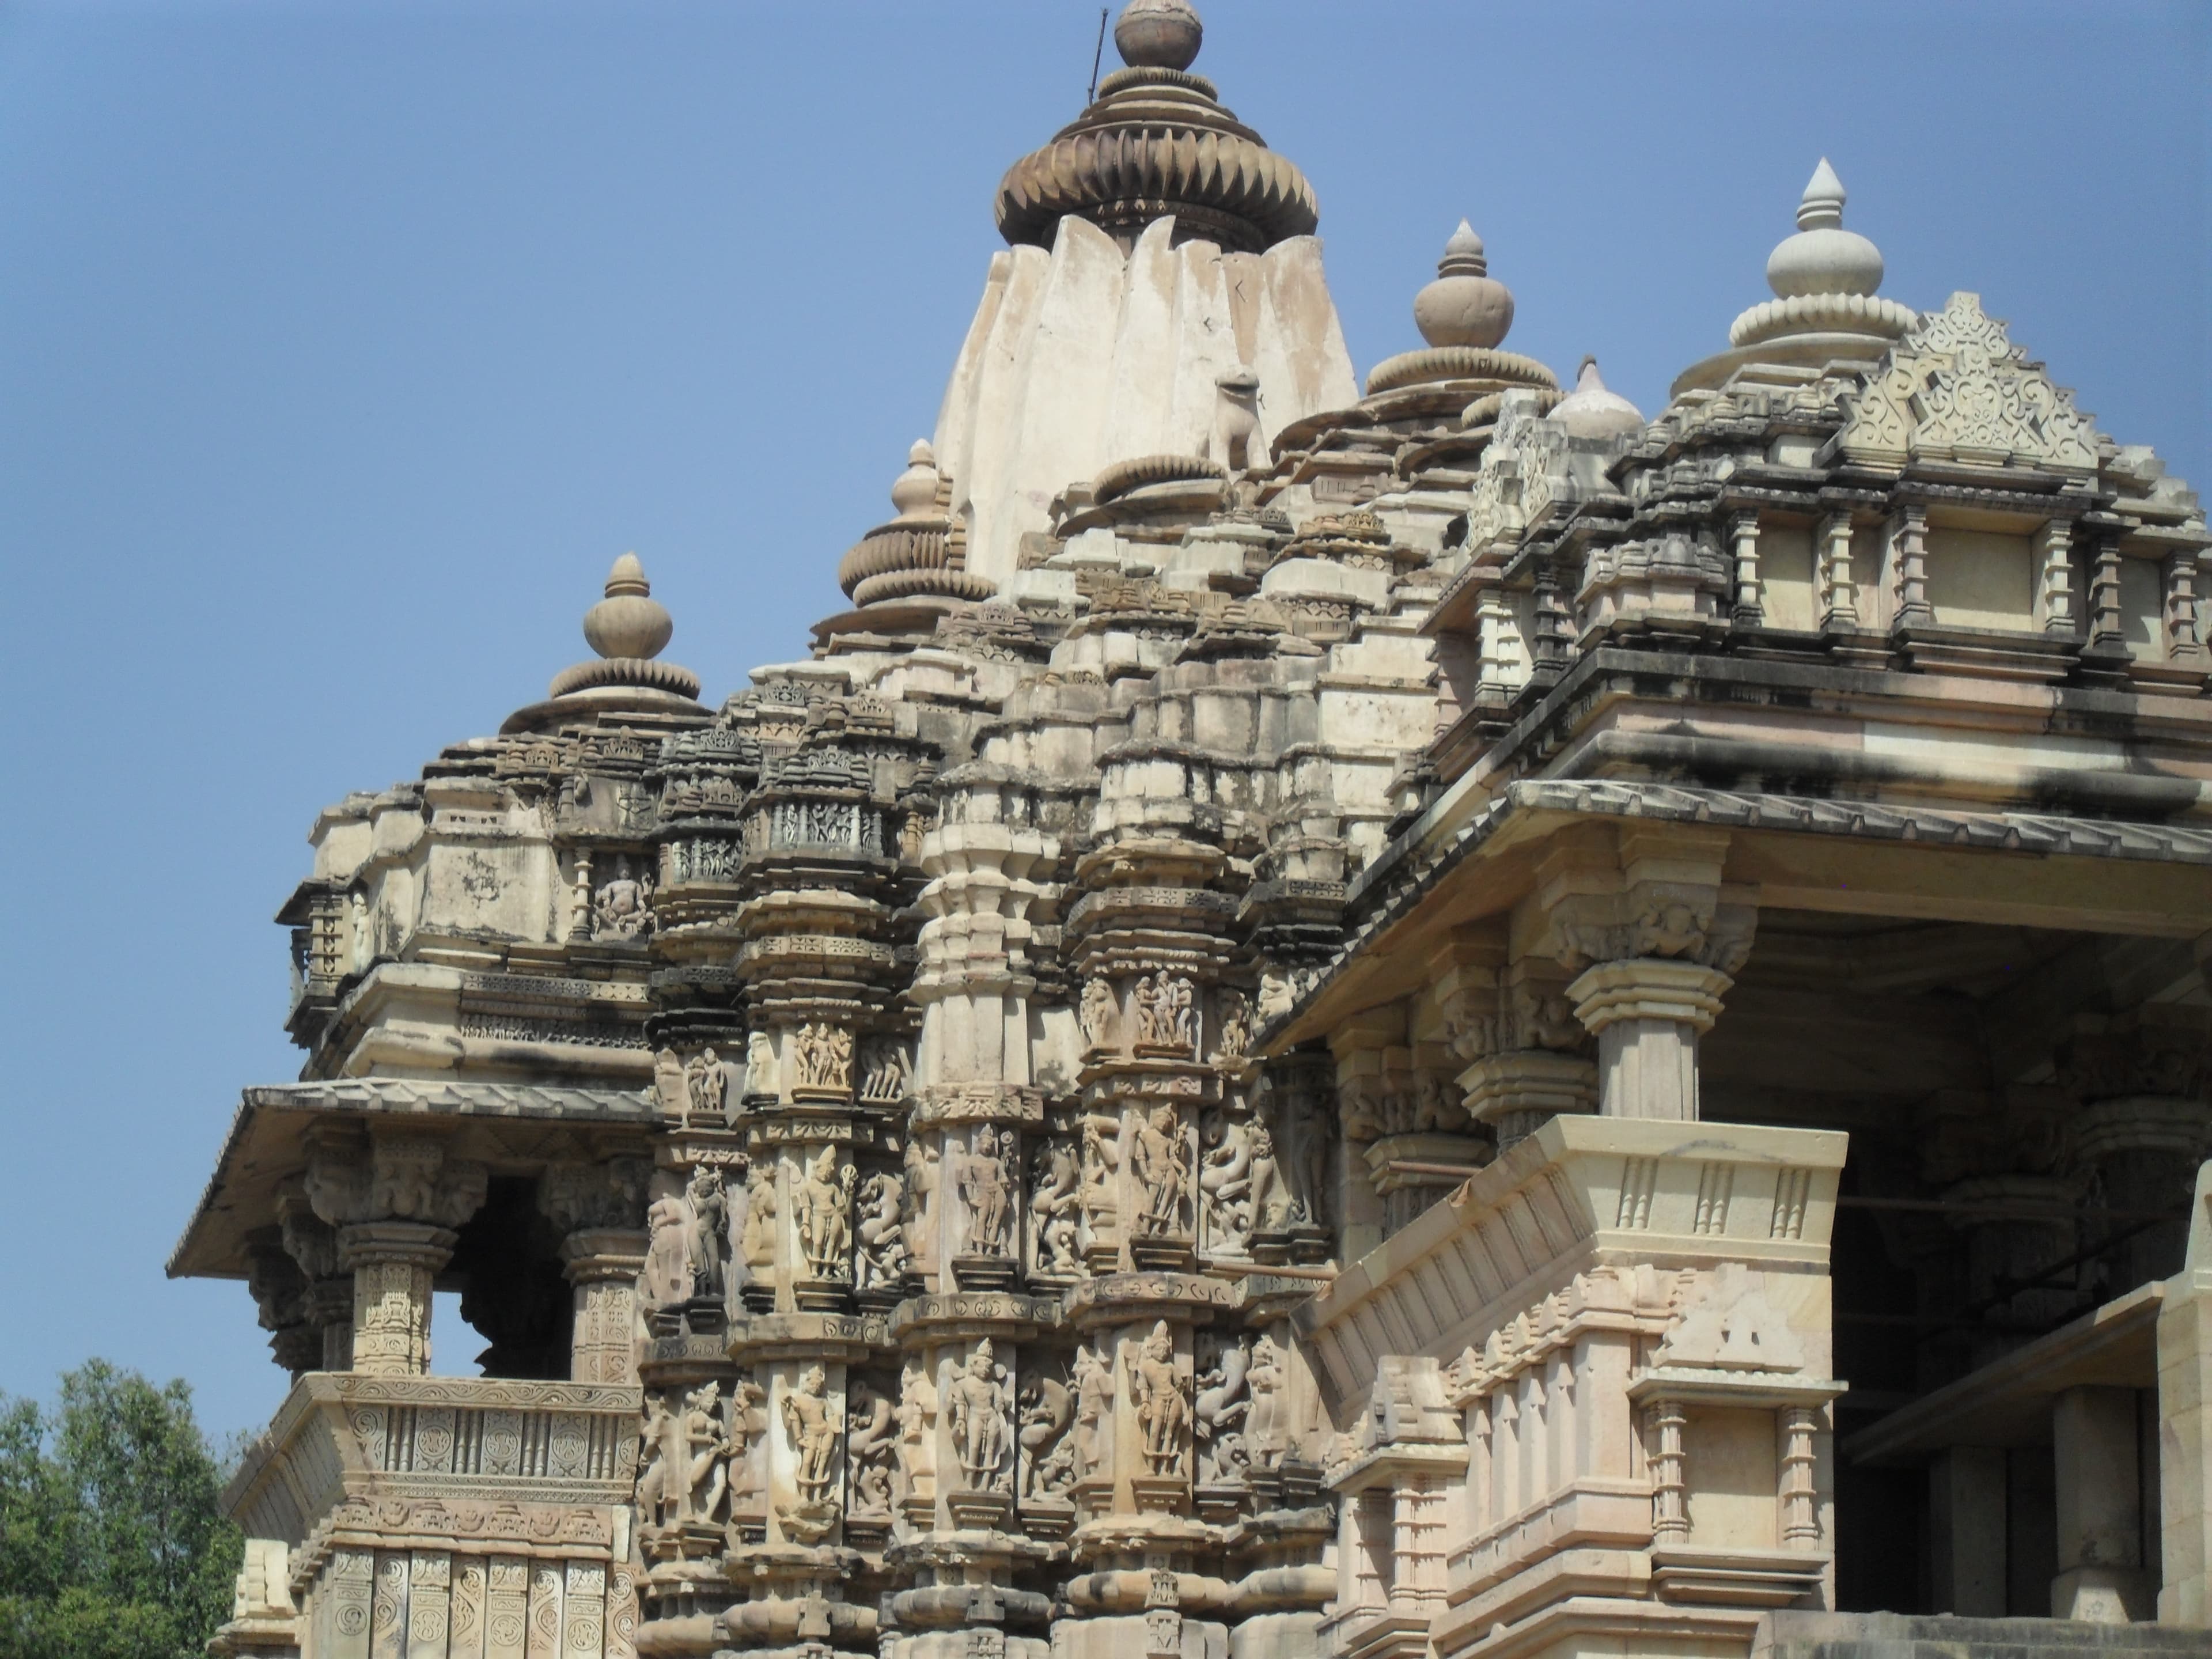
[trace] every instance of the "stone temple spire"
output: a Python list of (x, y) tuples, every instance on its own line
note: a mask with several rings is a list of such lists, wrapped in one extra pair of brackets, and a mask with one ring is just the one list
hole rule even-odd
[(549, 688), (550, 701), (528, 707), (510, 717), (501, 730), (511, 732), (588, 709), (639, 712), (665, 708), (695, 710), (701, 681), (690, 668), (655, 660), (672, 636), (673, 623), (667, 608), (651, 597), (651, 586), (635, 552), (625, 552), (614, 562), (605, 586), (604, 597), (586, 612), (581, 629), (597, 659), (574, 665), (555, 675)]
[(1314, 192), (1301, 172), (1218, 103), (1213, 82), (1188, 70), (1203, 41), (1203, 24), (1188, 0), (1129, 0), (1115, 28), (1115, 41), (1126, 66), (1099, 83), (1097, 100), (1042, 148), (1013, 164), (1001, 181), (994, 214), (1007, 242), (1050, 246), (1058, 222), (1070, 214), (1099, 226), (1128, 249), (1148, 223), (1173, 216), (1176, 241), (1206, 239), (1226, 252), (1261, 252), (1288, 238), (1312, 234), (1318, 222)]

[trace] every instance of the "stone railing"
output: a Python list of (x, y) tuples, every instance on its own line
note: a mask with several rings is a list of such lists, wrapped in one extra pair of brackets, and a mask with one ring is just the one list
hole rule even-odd
[(225, 1505), (252, 1538), (285, 1544), (303, 1659), (368, 1659), (388, 1650), (416, 1659), (494, 1659), (541, 1651), (628, 1659), (638, 1611), (629, 1526), (637, 1459), (640, 1394), (635, 1387), (422, 1376), (396, 1378), (317, 1372), (301, 1377), (226, 1492)]
[(1536, 1647), (1605, 1632), (1658, 1601), (1673, 1607), (1700, 1651), (1747, 1652), (1759, 1607), (1828, 1605), (1832, 1559), (1831, 1335), (1826, 1253), (1846, 1137), (1834, 1133), (1564, 1115), (1552, 1120), (1343, 1274), (1298, 1312), (1346, 1434), (1330, 1482), (1346, 1501), (1332, 1652), (1366, 1656), (1426, 1641), (1445, 1659), (1506, 1628)]

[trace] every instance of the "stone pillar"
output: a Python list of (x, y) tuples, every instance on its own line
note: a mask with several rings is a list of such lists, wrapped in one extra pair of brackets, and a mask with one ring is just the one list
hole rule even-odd
[(1699, 1115), (1697, 1055), (1698, 1040), (1719, 1014), (1722, 998), (1733, 982), (1728, 975), (1692, 962), (1658, 958), (1639, 958), (1598, 963), (1568, 987), (1578, 1018), (1598, 1038), (1600, 1110), (1605, 1115), (1694, 1121)]
[(1930, 625), (1938, 620), (1928, 598), (1926, 539), (1928, 527), (1926, 508), (1915, 504), (1900, 507), (1892, 517), (1888, 528), (1893, 607), (1893, 626), (1901, 628)]
[(2163, 566), (2163, 608), (2167, 659), (2177, 665), (2202, 669), (2206, 664), (2208, 653), (2200, 629), (2198, 586), (2200, 552), (2194, 549), (2170, 554)]
[(2184, 1267), (2166, 1285), (2156, 1333), (2160, 1571), (2156, 1613), (2160, 1623), (2199, 1626), (2212, 1623), (2212, 1164), (2197, 1172)]
[(2002, 1618), (2007, 1607), (2006, 1455), (2002, 1449), (1957, 1446), (1940, 1454), (1929, 1466), (1929, 1547), (1932, 1611), (1966, 1617)]
[(2149, 1618), (2151, 1586), (2143, 1570), (2136, 1391), (2126, 1388), (2087, 1387), (2065, 1390), (2054, 1401), (2053, 1425), (2059, 1572), (2051, 1585), (2053, 1618), (2109, 1625)]
[(1734, 575), (1733, 621), (1740, 625), (1757, 626), (1764, 622), (1762, 583), (1759, 572), (1759, 516), (1755, 510), (1741, 510), (1732, 513), (1729, 520)]
[(649, 1242), (644, 1232), (622, 1229), (586, 1229), (570, 1233), (561, 1246), (565, 1273), (574, 1290), (570, 1380), (627, 1385), (637, 1383), (637, 1282), (645, 1263)]
[[(2179, 1271), (2187, 1229), (2187, 1203), (2193, 1171), (2212, 1152), (2212, 1103), (2203, 1099), (2203, 1061), (2205, 1037), (2199, 1011), (2151, 1006), (2075, 1033), (2059, 1047), (2054, 1060), (2059, 1083), (2078, 1104), (2067, 1126), (2069, 1155), (2089, 1194), (2088, 1207), (2134, 1213), (2084, 1222), (2092, 1240), (2106, 1239), (2106, 1253), (2100, 1256), (2106, 1298)], [(2145, 1218), (2158, 1212), (2171, 1212), (2172, 1219), (2145, 1224)]]
[(1825, 629), (1856, 628), (1859, 619), (1851, 562), (1852, 521), (1848, 511), (1829, 514), (1818, 526), (1816, 548), (1816, 598), (1820, 625)]
[(304, 1193), (288, 1192), (278, 1199), (278, 1212), (283, 1240), (287, 1252), (300, 1268), (306, 1282), (300, 1305), (307, 1327), (315, 1335), (315, 1348), (308, 1357), (312, 1369), (341, 1372), (352, 1369), (353, 1279), (338, 1266), (336, 1234), (330, 1225), (315, 1214)]
[(452, 1230), (417, 1221), (394, 1220), (354, 1224), (338, 1230), (339, 1261), (354, 1273), (352, 1368), (357, 1373), (379, 1376), (421, 1375), (428, 1370), (433, 1279), (450, 1258), (458, 1237)]
[(2055, 637), (2073, 639), (2080, 629), (2072, 582), (2072, 542), (2070, 520), (2054, 519), (2046, 521), (2034, 538), (2034, 552), (2038, 562), (2037, 606), (2043, 631)]
[(356, 1126), (330, 1125), (311, 1137), (306, 1191), (318, 1217), (336, 1229), (337, 1266), (353, 1278), (350, 1369), (370, 1375), (421, 1375), (428, 1366), (432, 1285), (458, 1242), (454, 1231), (482, 1206), (489, 1176), (483, 1164), (454, 1158), (444, 1139), (400, 1131), (365, 1133)]
[(308, 1281), (285, 1247), (280, 1229), (260, 1229), (248, 1239), (249, 1287), (256, 1302), (261, 1327), (270, 1334), (271, 1357), (296, 1380), (302, 1373), (319, 1368), (323, 1348), (322, 1333), (310, 1319), (307, 1306)]

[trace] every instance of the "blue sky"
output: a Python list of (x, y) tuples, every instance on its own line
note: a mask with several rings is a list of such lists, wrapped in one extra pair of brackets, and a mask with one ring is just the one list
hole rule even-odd
[[(167, 1284), (160, 1267), (197, 1198), (242, 1084), (289, 1078), (284, 936), (268, 919), (307, 866), (304, 834), (321, 803), (410, 775), (443, 744), (489, 731), (584, 650), (576, 625), (615, 554), (636, 548), (678, 623), (672, 650), (720, 698), (755, 664), (800, 655), (807, 623), (841, 607), (831, 575), (842, 550), (883, 516), (908, 441), (927, 430), (996, 240), (988, 210), (1000, 173), (1080, 106), (1098, 13), (1087, 4), (170, 3), (15, 3), (0, 9), (0, 556), (4, 556), (8, 914), (0, 954), (8, 1084), (0, 1092), (0, 1258), (9, 1264), (0, 1389), (46, 1394), (58, 1370), (93, 1353), (191, 1382), (219, 1433), (262, 1421), (283, 1392), (242, 1286)], [(2212, 486), (2207, 191), (2212, 7), (2202, 4), (1519, 5), (1207, 0), (1201, 71), (1316, 184), (1333, 290), (1358, 367), (1416, 343), (1408, 304), (1463, 213), (1519, 301), (1511, 345), (1570, 373), (1585, 350), (1649, 414), (1679, 368), (1721, 347), (1822, 153), (1850, 188), (1846, 222), (1883, 247), (1891, 295), (1924, 307), (1971, 288), (2121, 441), (2155, 443), (2175, 471)], [(441, 1322), (441, 1370), (478, 1346)]]

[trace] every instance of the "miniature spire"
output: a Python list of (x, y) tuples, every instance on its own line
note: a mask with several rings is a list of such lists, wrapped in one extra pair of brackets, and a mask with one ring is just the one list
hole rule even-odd
[(1203, 23), (1188, 0), (1128, 0), (1115, 26), (1113, 39), (1125, 64), (1133, 68), (1158, 68), (1178, 71), (1188, 70), (1198, 54), (1203, 38)]
[(1436, 279), (1420, 289), (1414, 301), (1414, 319), (1426, 343), (1432, 347), (1497, 348), (1509, 332), (1514, 315), (1514, 297), (1504, 285), (1488, 276), (1485, 245), (1465, 218), (1447, 242)]
[(1869, 239), (1841, 228), (1845, 191), (1828, 161), (1823, 156), (1806, 187), (1796, 212), (1797, 233), (1784, 240), (1774, 250), (1766, 265), (1766, 277), (1775, 295), (1784, 299), (1809, 295), (1874, 295), (1880, 286), (1885, 267), (1879, 251)]
[(1607, 387), (1600, 374), (1595, 356), (1584, 356), (1574, 388), (1547, 417), (1576, 437), (1609, 439), (1640, 431), (1645, 421), (1635, 404)]

